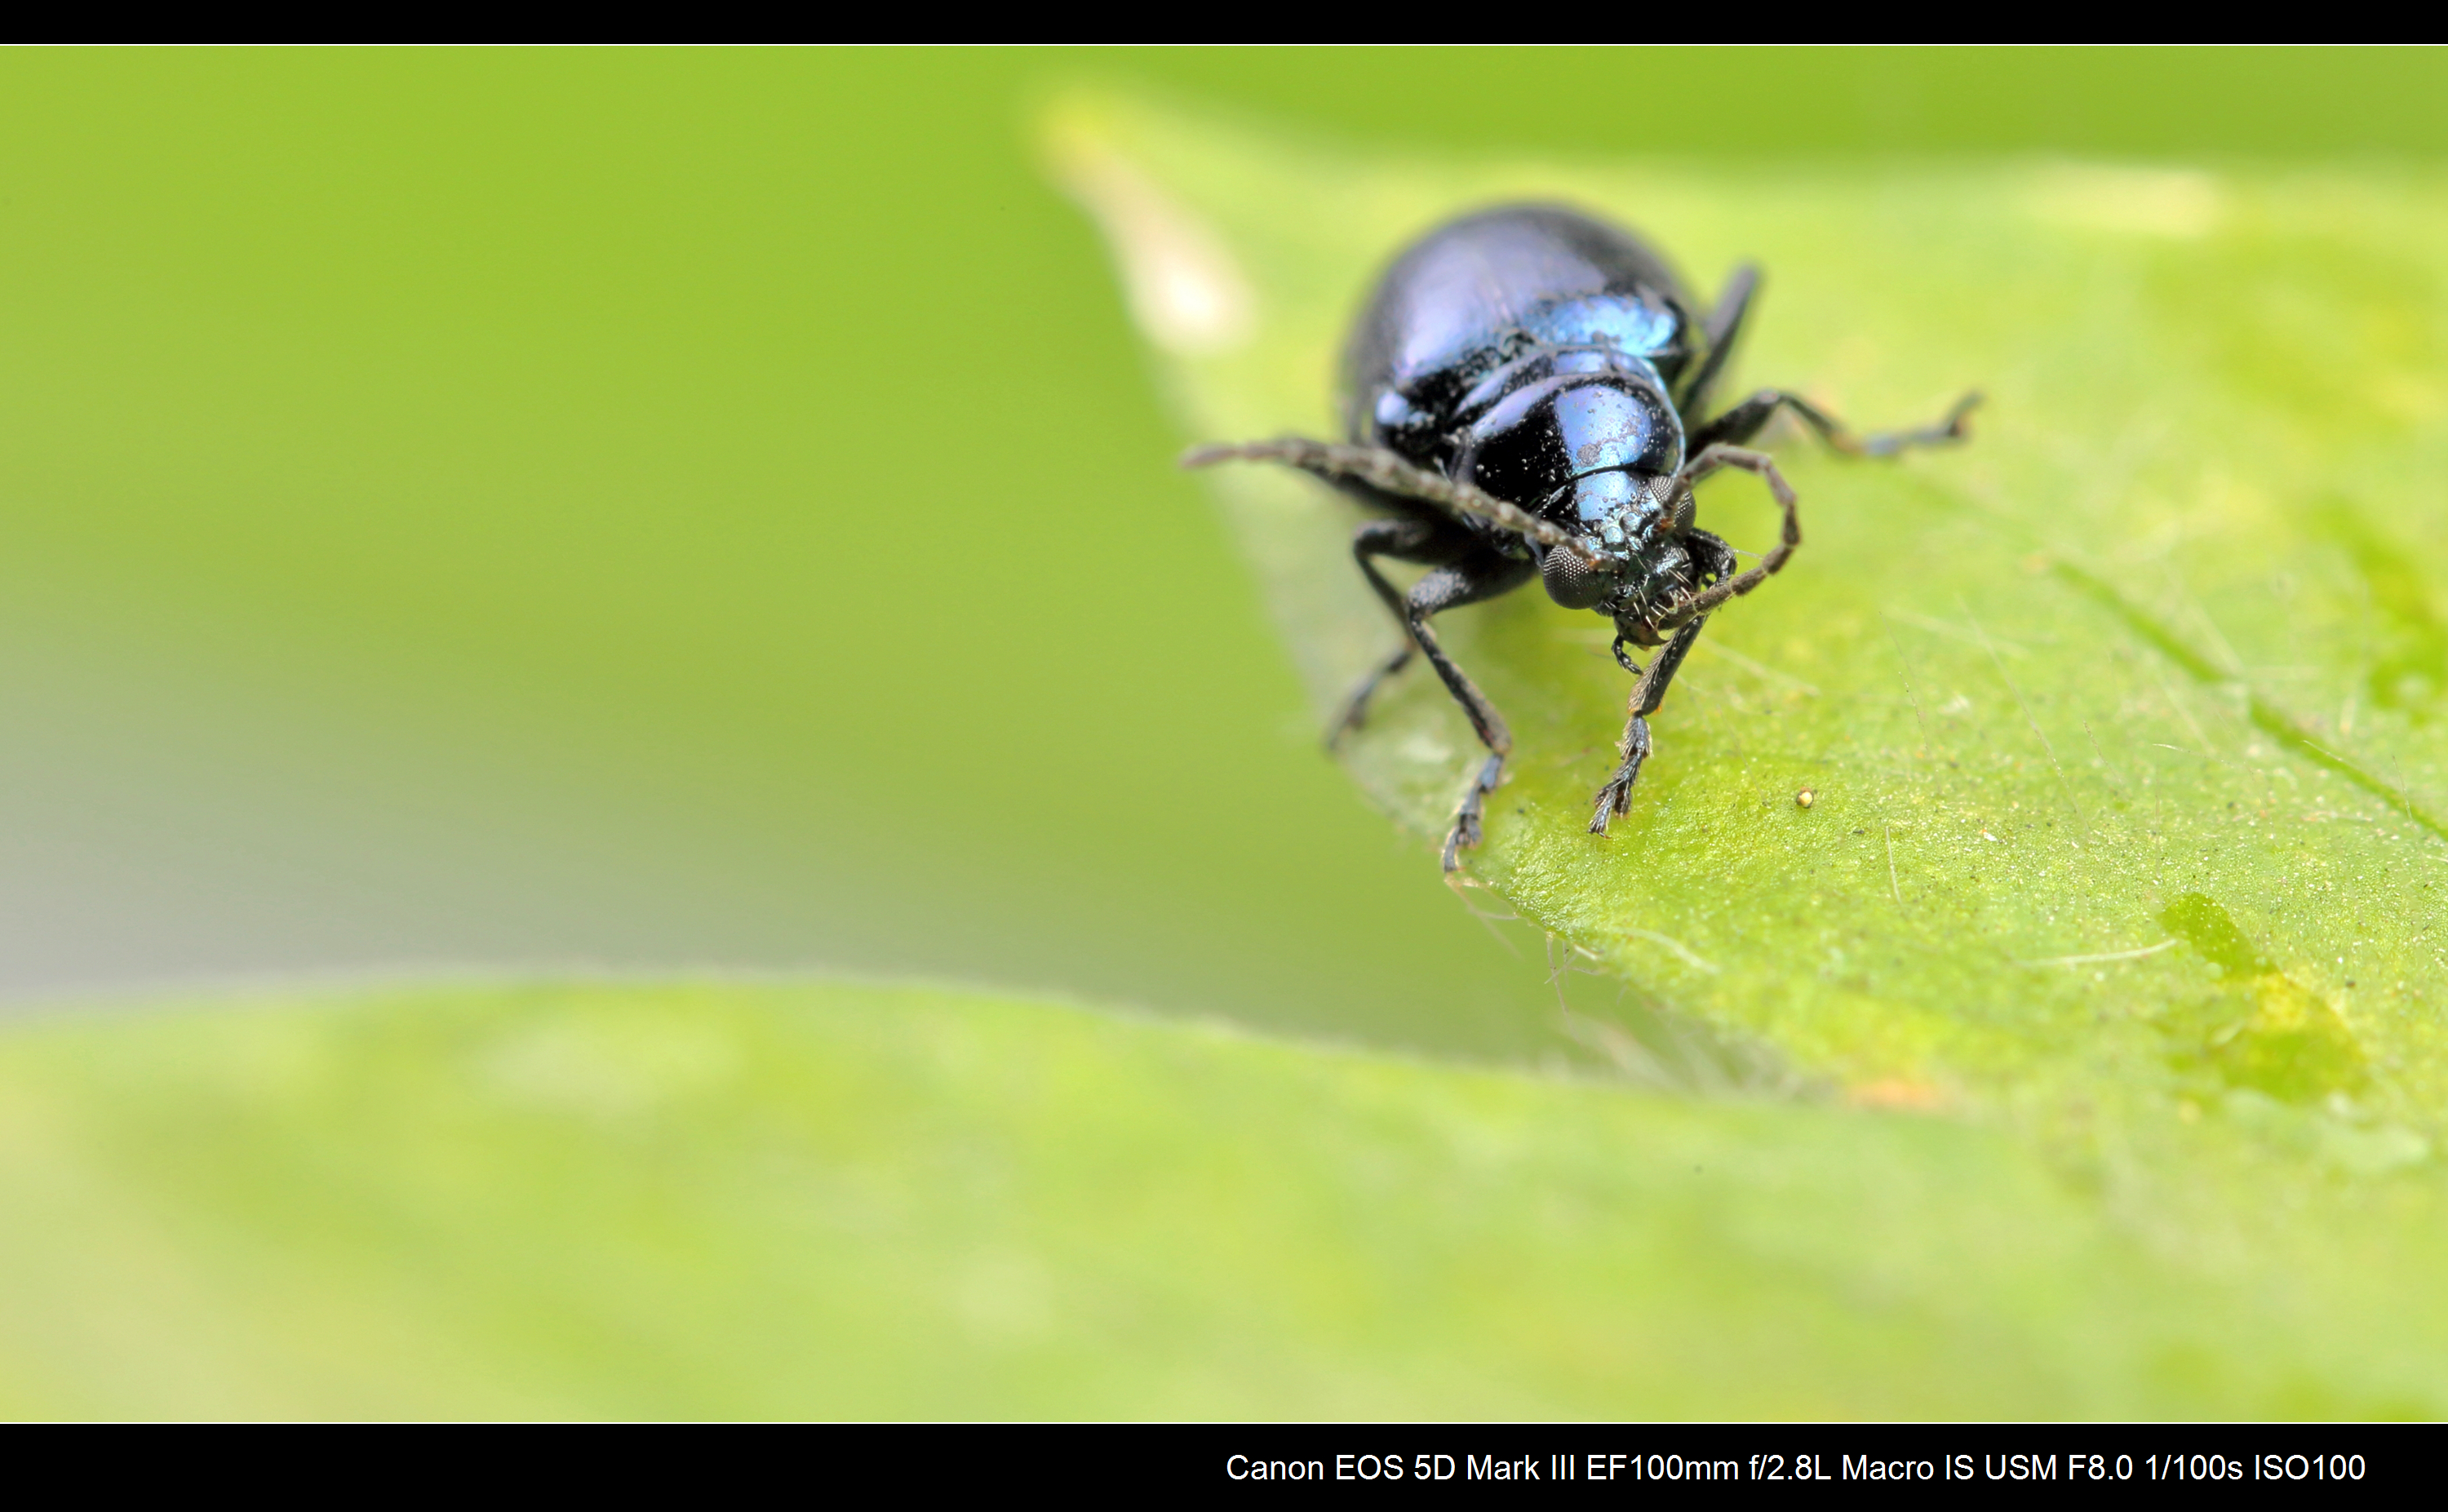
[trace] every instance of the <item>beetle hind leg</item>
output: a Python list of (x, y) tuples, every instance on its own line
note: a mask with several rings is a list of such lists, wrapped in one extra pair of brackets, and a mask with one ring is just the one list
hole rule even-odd
[(1969, 436), (1968, 417), (1984, 397), (1977, 391), (1962, 395), (1939, 421), (1914, 429), (1864, 435), (1852, 431), (1843, 421), (1789, 392), (1766, 388), (1693, 430), (1688, 441), (1689, 451), (1695, 456), (1710, 444), (1742, 445), (1755, 436), (1780, 410), (1790, 411), (1835, 451), (1854, 456), (1889, 457), (1913, 448), (1954, 444)]

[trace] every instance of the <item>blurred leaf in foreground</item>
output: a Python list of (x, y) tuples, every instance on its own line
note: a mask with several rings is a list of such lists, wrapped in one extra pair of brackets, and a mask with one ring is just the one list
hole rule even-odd
[(1229, 1030), (921, 988), (728, 985), (462, 988), (122, 1015), (11, 1029), (0, 1062), (0, 1410), (11, 1415), (1218, 1416), (1970, 1415), (2424, 1411), (2437, 1354), (2413, 1334), (2359, 1354), (2275, 1314), (2248, 1332), (2228, 1325), (2263, 1303), (2250, 1268), (2183, 1268), (2136, 1246), (2003, 1137), (1945, 1122), (1802, 1102), (1712, 1102), (1257, 1039)]
[[(1468, 207), (1531, 198), (1577, 202), (1643, 229), (1706, 291), (1747, 257), (1769, 273), (1734, 384), (1794, 386), (1866, 429), (1924, 419), (1967, 387), (1990, 393), (1971, 446), (1878, 466), (1784, 446), (1807, 543), (1785, 575), (1716, 618), (1667, 704), (1632, 813), (1604, 839), (1584, 833), (1628, 691), (1601, 622), (1527, 593), (1447, 617), (1449, 645), (1514, 723), (1517, 754), (1473, 878), (1621, 986), (1633, 1010), (1692, 1020), (1771, 1050), (1798, 1083), (1858, 1102), (1943, 1114), (1923, 1150), (1998, 1131), (2044, 1162), (2059, 1193), (2156, 1262), (2235, 1284), (2237, 1337), (2285, 1319), (2305, 1382), (2448, 1412), (2448, 1191), (2438, 1154), (2448, 1126), (2448, 966), (2434, 936), (2448, 873), (2448, 625), (2421, 544), (2448, 537), (2448, 181), (2431, 170), (2209, 172), (2038, 164), (1930, 168), (1599, 168), (1363, 161), (1110, 98), (1080, 96), (1047, 118), (1052, 170), (1103, 224), (1189, 440), (1333, 432), (1332, 364), (1344, 327), (1378, 270), (1410, 237)], [(1349, 510), (1306, 480), (1249, 469), (1215, 480), (1322, 717), (1394, 634), (1348, 563)], [(1441, 834), (1476, 748), (1458, 709), (1425, 675), (1385, 698), (1347, 765), (1391, 817), (1425, 837)], [(1771, 538), (1757, 486), (1729, 479), (1703, 488), (1702, 522), (1754, 549)], [(1585, 1008), (1578, 1031), (1651, 1074), (1639, 1039)], [(1907, 1163), (1865, 1181), (1918, 1180)]]

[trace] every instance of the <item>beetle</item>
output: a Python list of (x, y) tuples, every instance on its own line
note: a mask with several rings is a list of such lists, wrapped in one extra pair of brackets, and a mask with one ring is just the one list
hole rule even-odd
[[(1386, 680), (1423, 655), (1464, 711), (1488, 753), (1462, 797), (1442, 852), (1447, 873), (1481, 838), (1485, 799), (1500, 783), (1513, 741), (1502, 716), (1443, 649), (1429, 621), (1443, 611), (1508, 593), (1537, 576), (1556, 603), (1611, 618), (1615, 659), (1635, 678), (1616, 771), (1598, 791), (1589, 831), (1601, 836), (1627, 807), (1653, 743), (1648, 724), (1711, 612), (1781, 570), (1801, 543), (1796, 496), (1767, 454), (1744, 448), (1779, 411), (1789, 411), (1837, 451), (1874, 457), (1962, 439), (1979, 393), (1966, 393), (1936, 425), (1863, 437), (1796, 393), (1766, 388), (1709, 417), (1711, 388), (1724, 373), (1760, 281), (1755, 265), (1738, 266), (1713, 307), (1702, 316), (1664, 259), (1630, 231), (1564, 206), (1527, 203), (1488, 209), (1444, 224), (1408, 246), (1387, 270), (1352, 331), (1343, 357), (1347, 444), (1296, 437), (1195, 448), (1181, 461), (1193, 469), (1235, 459), (1284, 464), (1325, 480), (1376, 513), (1354, 532), (1351, 550), (1369, 587), (1398, 621), (1405, 641), (1359, 682), (1328, 737), (1329, 747), (1363, 725), (1370, 699)], [(1761, 476), (1783, 512), (1781, 540), (1747, 571), (1726, 541), (1695, 526), (1694, 484), (1729, 467)], [(1429, 567), (1406, 593), (1379, 569), (1385, 558)], [(1625, 648), (1658, 648), (1644, 667)]]

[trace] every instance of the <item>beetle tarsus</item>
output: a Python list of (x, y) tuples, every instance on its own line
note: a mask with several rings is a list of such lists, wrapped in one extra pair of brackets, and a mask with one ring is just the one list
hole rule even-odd
[(1485, 798), (1501, 784), (1505, 756), (1501, 752), (1491, 754), (1482, 764), (1458, 809), (1443, 851), (1443, 868), (1448, 874), (1459, 869), (1458, 851), (1477, 849), (1483, 837), (1483, 816)]
[(1957, 444), (1969, 437), (1968, 416), (1983, 402), (1984, 395), (1977, 390), (1961, 396), (1937, 423), (1913, 430), (1874, 434), (1860, 439), (1860, 454), (1872, 457), (1889, 457), (1914, 447)]
[(1595, 813), (1588, 827), (1589, 833), (1604, 836), (1613, 819), (1628, 812), (1633, 790), (1651, 749), (1651, 734), (1646, 718), (1636, 715), (1629, 722), (1619, 753), (1622, 763), (1597, 794)]

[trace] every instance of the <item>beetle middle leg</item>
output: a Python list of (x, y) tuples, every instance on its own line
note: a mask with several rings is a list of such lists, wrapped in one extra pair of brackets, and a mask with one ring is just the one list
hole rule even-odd
[(1352, 555), (1372, 590), (1402, 628), (1404, 640), (1398, 648), (1366, 675), (1349, 695), (1342, 712), (1329, 729), (1325, 742), (1329, 750), (1364, 723), (1368, 706), (1381, 684), (1408, 664), (1418, 649), (1409, 627), (1406, 595), (1385, 577), (1375, 564), (1381, 558), (1442, 566), (1472, 553), (1481, 545), (1474, 537), (1444, 521), (1429, 517), (1406, 516), (1367, 521), (1355, 529), (1351, 544)]
[(1836, 418), (1789, 392), (1766, 388), (1693, 431), (1687, 445), (1693, 455), (1712, 444), (1741, 445), (1755, 436), (1780, 409), (1790, 410), (1834, 450), (1851, 455), (1882, 457), (1894, 455), (1912, 447), (1949, 444), (1968, 436), (1967, 417), (1983, 398), (1978, 392), (1966, 393), (1937, 423), (1906, 431), (1857, 435)]

